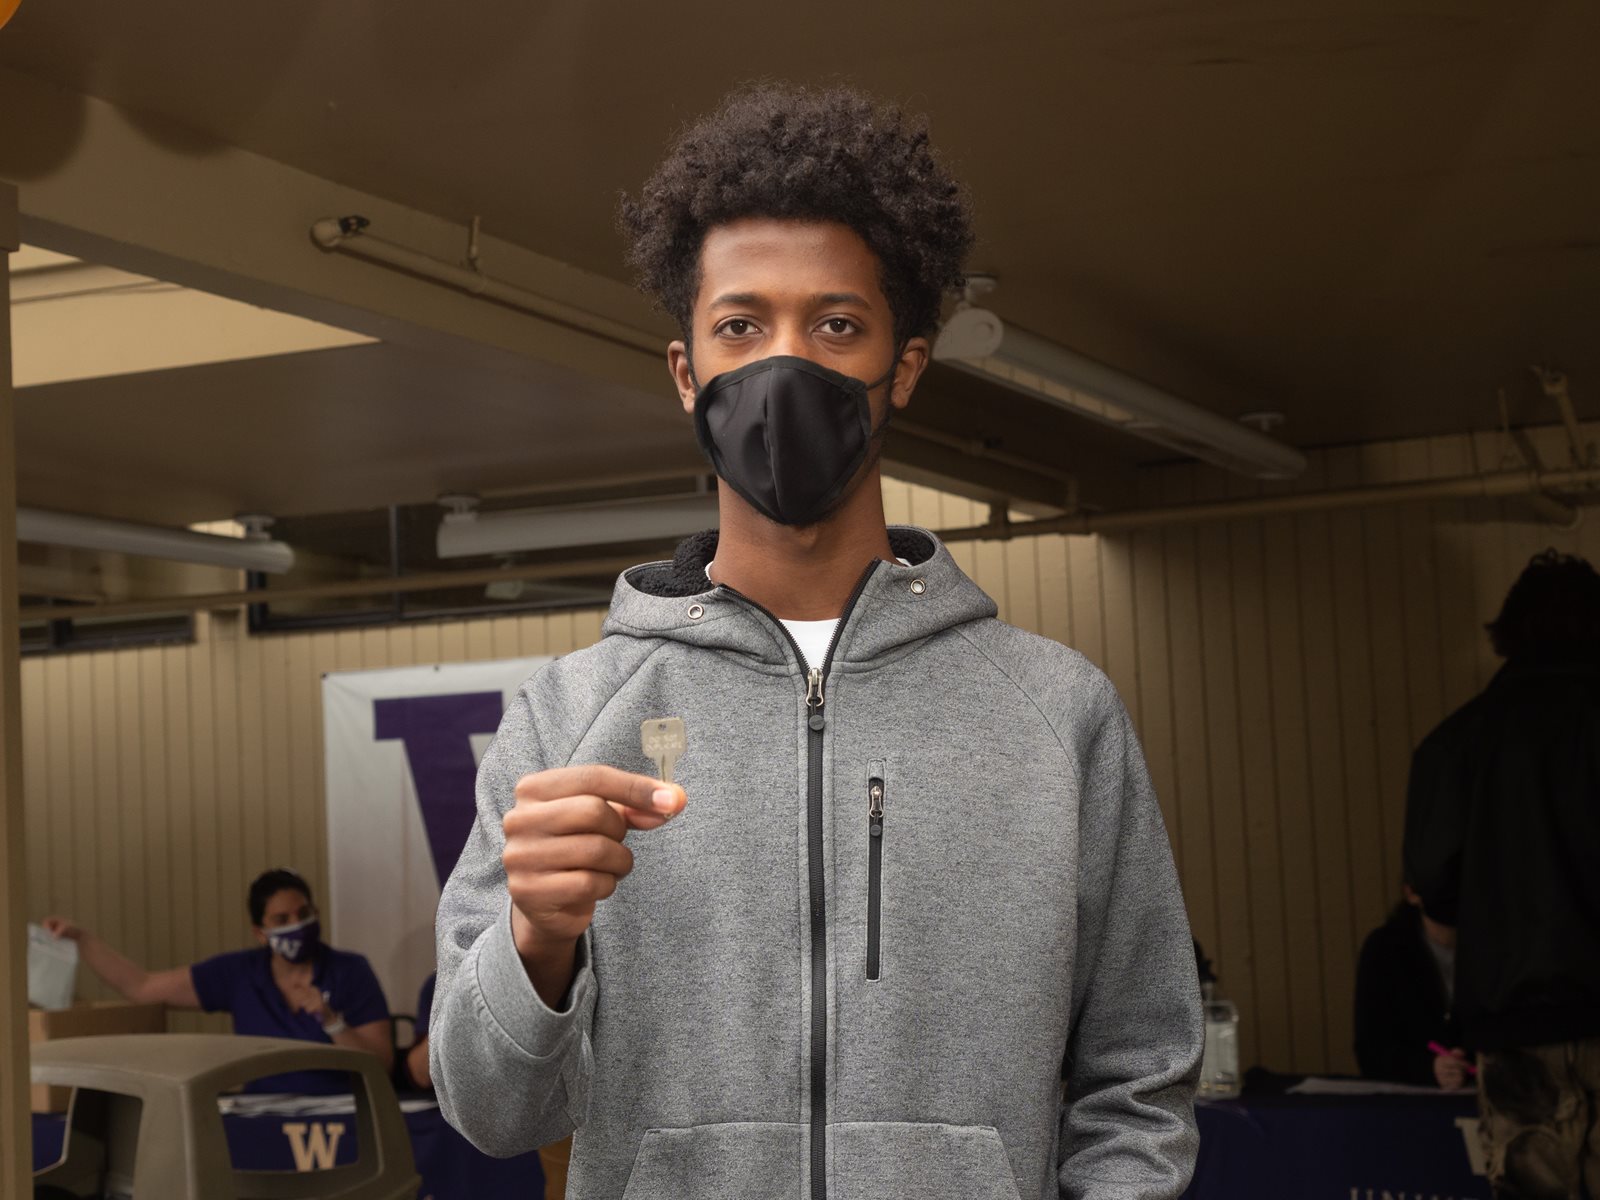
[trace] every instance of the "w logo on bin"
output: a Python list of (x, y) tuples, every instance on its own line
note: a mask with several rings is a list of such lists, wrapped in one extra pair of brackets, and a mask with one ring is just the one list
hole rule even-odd
[(296, 1172), (331, 1169), (336, 1163), (338, 1147), (345, 1129), (344, 1123), (324, 1123), (288, 1122), (281, 1127), (289, 1140)]

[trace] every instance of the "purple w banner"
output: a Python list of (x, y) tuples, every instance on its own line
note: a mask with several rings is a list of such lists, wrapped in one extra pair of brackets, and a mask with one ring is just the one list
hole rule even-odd
[(440, 887), (444, 885), (460, 856), (475, 818), (475, 765), (470, 735), (496, 732), (505, 702), (499, 690), (373, 700), (374, 734), (378, 741), (399, 740), (403, 743)]

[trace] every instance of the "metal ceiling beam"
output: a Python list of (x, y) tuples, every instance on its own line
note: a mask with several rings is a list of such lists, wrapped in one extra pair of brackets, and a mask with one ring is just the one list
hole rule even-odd
[[(1020, 522), (1004, 520), (1004, 506), (996, 505), (996, 518), (985, 524), (938, 531), (945, 543), (1051, 535), (1081, 535), (1126, 532), (1147, 528), (1429, 501), (1497, 497), (1536, 496), (1556, 505), (1555, 514), (1567, 514), (1569, 503), (1600, 487), (1600, 467), (1546, 472), (1507, 472), (1155, 508), (1065, 516)], [(166, 597), (92, 605), (45, 605), (22, 610), (23, 620), (150, 615), (241, 606), (256, 603), (389, 594), (454, 587), (483, 586), (495, 581), (561, 578), (584, 574), (612, 574), (653, 557), (670, 557), (673, 545), (640, 543), (625, 553), (617, 551), (590, 558), (551, 560), (505, 568), (453, 571), (269, 589)]]

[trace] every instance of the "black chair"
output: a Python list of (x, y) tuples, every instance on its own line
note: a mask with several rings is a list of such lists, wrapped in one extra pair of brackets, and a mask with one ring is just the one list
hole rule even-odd
[[(390, 1040), (392, 1055), (391, 1081), (397, 1091), (414, 1093), (420, 1090), (406, 1068), (407, 1055), (417, 1042), (416, 1032), (417, 1018), (414, 1014), (390, 1013)], [(401, 1025), (406, 1026), (406, 1035), (402, 1042)]]

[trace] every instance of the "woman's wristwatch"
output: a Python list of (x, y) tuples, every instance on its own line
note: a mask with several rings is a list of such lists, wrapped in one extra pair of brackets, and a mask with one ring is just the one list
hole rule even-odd
[(321, 1026), (322, 1032), (331, 1038), (344, 1031), (348, 1028), (347, 1023), (341, 1015), (333, 1013), (330, 1019), (324, 1021)]

